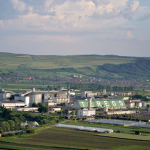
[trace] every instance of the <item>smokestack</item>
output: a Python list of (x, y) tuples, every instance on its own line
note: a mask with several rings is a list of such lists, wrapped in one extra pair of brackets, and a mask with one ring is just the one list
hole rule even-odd
[(89, 96), (88, 101), (88, 110), (92, 109), (91, 108), (91, 100), (92, 100)]
[(35, 88), (32, 88), (32, 92), (35, 92)]

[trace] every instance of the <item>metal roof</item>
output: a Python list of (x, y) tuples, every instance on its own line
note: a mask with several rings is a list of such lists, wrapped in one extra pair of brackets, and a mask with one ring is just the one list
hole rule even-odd
[(25, 96), (30, 95), (43, 94), (65, 94), (67, 93), (61, 92), (54, 92), (56, 91), (51, 92), (45, 91), (47, 92), (44, 91), (42, 92), (33, 92), (25, 94), (23, 95)]
[(24, 103), (26, 102), (20, 101), (15, 101), (11, 100), (13, 101), (0, 101), (2, 103)]
[[(116, 99), (118, 100), (113, 99), (111, 100), (91, 100), (91, 107), (105, 107), (103, 106), (110, 107), (126, 107), (126, 106), (123, 100), (122, 99), (120, 100)], [(88, 106), (88, 100), (77, 100), (81, 108), (82, 107), (87, 108)]]
[(98, 123), (105, 124), (110, 124), (113, 125), (111, 124), (115, 125), (128, 126), (144, 126), (147, 124), (144, 122), (139, 122), (131, 121), (117, 120), (102, 119), (99, 119), (95, 120), (86, 120), (85, 122), (96, 123), (100, 124)]

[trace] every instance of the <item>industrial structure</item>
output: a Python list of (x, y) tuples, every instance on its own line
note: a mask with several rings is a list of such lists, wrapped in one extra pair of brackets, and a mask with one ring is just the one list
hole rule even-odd
[[(18, 111), (22, 110), (24, 111), (33, 110), (32, 108), (32, 104), (34, 103), (39, 104), (37, 103), (42, 103), (46, 106), (56, 106), (57, 104), (64, 103), (69, 103), (70, 101), (70, 90), (67, 91), (67, 93), (65, 93), (61, 91), (36, 91), (34, 87), (31, 91), (25, 92), (21, 92), (17, 94), (11, 91), (6, 91), (3, 89), (0, 90), (0, 106), (8, 108), (12, 108), (16, 107)], [(20, 108), (22, 109), (19, 109), (19, 107), (23, 107), (27, 109)], [(13, 100), (10, 100), (11, 96)], [(37, 107), (36, 111), (38, 109)]]
[(37, 91), (36, 93), (35, 88), (33, 88), (32, 91), (24, 93), (20, 92), (22, 93), (16, 94), (14, 96), (14, 100), (21, 100), (25, 102), (26, 104), (26, 106), (32, 106), (33, 103), (43, 103), (47, 106), (51, 105), (53, 102), (53, 104), (58, 103), (56, 104), (65, 103), (69, 103), (70, 101), (70, 97), (69, 93), (65, 93), (60, 91), (39, 91), (41, 92)]
[(4, 89), (0, 89), (0, 101), (5, 101), (13, 95), (16, 94), (14, 92), (10, 91), (5, 91)]

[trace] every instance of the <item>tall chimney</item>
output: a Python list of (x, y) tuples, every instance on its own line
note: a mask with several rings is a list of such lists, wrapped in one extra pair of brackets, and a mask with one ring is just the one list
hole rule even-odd
[(88, 101), (88, 110), (92, 109), (91, 108), (91, 100), (92, 100), (89, 96)]
[(35, 88), (32, 88), (32, 92), (35, 92)]

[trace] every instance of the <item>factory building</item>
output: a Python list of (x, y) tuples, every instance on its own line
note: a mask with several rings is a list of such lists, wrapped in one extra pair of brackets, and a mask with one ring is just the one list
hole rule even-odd
[(81, 98), (84, 98), (93, 97), (99, 93), (92, 93), (92, 91), (81, 91)]
[(126, 102), (125, 100), (125, 105), (126, 103), (127, 108), (141, 108), (146, 106), (146, 102), (138, 100), (127, 100)]
[(11, 95), (14, 95), (15, 93), (11, 91), (5, 91), (4, 89), (0, 89), (0, 101), (6, 101), (7, 99), (11, 97)]
[(95, 110), (78, 110), (78, 116), (90, 116), (95, 115), (96, 111), (95, 113)]
[(57, 102), (57, 104), (64, 103), (69, 103), (70, 101), (70, 97), (68, 93), (66, 93), (58, 91), (35, 91), (34, 87), (33, 90), (29, 92), (25, 93), (21, 93), (17, 94), (14, 96), (14, 100), (21, 100), (25, 102), (26, 104), (26, 106), (32, 106), (32, 105), (34, 102), (38, 104), (39, 103), (43, 103), (47, 106), (52, 105), (52, 103), (56, 104)]

